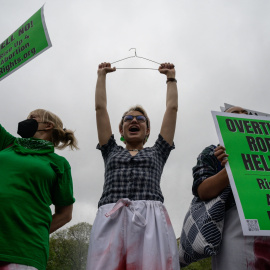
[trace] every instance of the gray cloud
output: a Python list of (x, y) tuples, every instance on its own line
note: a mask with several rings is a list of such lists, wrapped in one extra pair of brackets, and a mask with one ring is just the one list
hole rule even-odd
[[(95, 148), (97, 143), (95, 120), (94, 97), (97, 65), (104, 61), (114, 61), (133, 54), (127, 50), (133, 47), (137, 48), (138, 55), (162, 62), (169, 61), (175, 63), (176, 67), (179, 93), (179, 112), (175, 140), (176, 148), (172, 153), (165, 168), (161, 184), (168, 210), (177, 236), (180, 235), (183, 219), (192, 197), (191, 190), (192, 181), (191, 168), (195, 165), (197, 156), (205, 146), (218, 143), (210, 110), (217, 110), (225, 102), (235, 104), (265, 112), (269, 112), (267, 100), (269, 100), (269, 71), (270, 19), (268, 13), (269, 1), (201, 1), (196, 0), (184, 1), (137, 1), (133, 2), (124, 0), (80, 1), (60, 1), (46, 0), (45, 17), (53, 47), (2, 81), (0, 85), (1, 99), (0, 113), (2, 125), (13, 134), (16, 134), (17, 123), (26, 117), (30, 111), (36, 108), (45, 108), (54, 112), (60, 116), (67, 127), (76, 130), (81, 150), (74, 152), (65, 150), (57, 153), (67, 157), (72, 167), (76, 200), (73, 220), (69, 225), (82, 221), (93, 223), (98, 201), (102, 191), (104, 167), (101, 155)], [(123, 112), (132, 105), (139, 103), (147, 109), (152, 122), (151, 136), (146, 146), (151, 146), (157, 137), (165, 108), (166, 87), (165, 76), (151, 70), (118, 70), (113, 74), (109, 74), (107, 79), (108, 105), (113, 131), (119, 144), (118, 123)], [(43, 1), (29, 0), (24, 1), (12, 0), (3, 0), (1, 4), (1, 25), (0, 40), (4, 40), (43, 5)], [(138, 59), (131, 59), (124, 62), (117, 63), (115, 67), (157, 67), (157, 65)]]

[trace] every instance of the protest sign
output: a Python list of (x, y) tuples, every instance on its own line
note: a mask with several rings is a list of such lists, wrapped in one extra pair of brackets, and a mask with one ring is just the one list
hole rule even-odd
[(51, 43), (46, 26), (44, 16), (44, 7), (42, 7), (30, 18), (23, 24), (12, 34), (3, 42), (0, 45), (0, 80), (4, 79), (9, 75), (40, 54), (50, 47), (51, 47)]
[(229, 177), (230, 183), (234, 196), (244, 235), (265, 235), (270, 236), (270, 122), (269, 117), (249, 115), (224, 113), (220, 112), (212, 112), (220, 143), (226, 148), (226, 152), (229, 156), (226, 168)]

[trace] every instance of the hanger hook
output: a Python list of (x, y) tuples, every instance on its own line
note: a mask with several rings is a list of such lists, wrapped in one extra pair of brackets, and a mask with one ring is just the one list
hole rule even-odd
[[(146, 57), (137, 56), (136, 52), (136, 48), (131, 48), (130, 50), (129, 48), (129, 52), (131, 50), (135, 50), (135, 54), (134, 56), (130, 56), (116, 61), (110, 63), (113, 64), (127, 59), (136, 57), (139, 58), (144, 59), (151, 62), (161, 65), (161, 64), (155, 61), (145, 58)], [(117, 68), (120, 69), (134, 69), (132, 68)], [(152, 69), (154, 68), (141, 68), (144, 69)], [(136, 69), (141, 69), (139, 68), (133, 68)], [(157, 69), (153, 69), (155, 70), (157, 70)]]
[(136, 48), (131, 48), (129, 51), (133, 49), (135, 50), (135, 57), (137, 57), (136, 50)]

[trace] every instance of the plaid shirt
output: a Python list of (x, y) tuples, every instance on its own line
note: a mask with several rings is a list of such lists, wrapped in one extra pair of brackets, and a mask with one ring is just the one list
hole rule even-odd
[(131, 200), (149, 200), (160, 201), (163, 203), (164, 199), (160, 187), (161, 176), (164, 166), (171, 151), (174, 147), (174, 145), (170, 146), (163, 138), (160, 134), (153, 147), (147, 147), (141, 150), (134, 156), (131, 155), (127, 149), (117, 145), (113, 135), (112, 135), (107, 144), (102, 146), (98, 145), (97, 149), (101, 150), (105, 165), (105, 181), (101, 198), (98, 204), (99, 207), (105, 204), (118, 202), (117, 201), (122, 198), (128, 198)]
[[(194, 178), (192, 189), (193, 194), (198, 197), (198, 193), (197, 190), (199, 185), (206, 179), (216, 174), (224, 168), (214, 155), (214, 149), (217, 147), (214, 145), (210, 145), (204, 149), (198, 157), (196, 166), (192, 168), (193, 174), (193, 180)], [(231, 193), (228, 198), (226, 204), (226, 210), (230, 209), (231, 207), (235, 205), (235, 201), (232, 192)]]

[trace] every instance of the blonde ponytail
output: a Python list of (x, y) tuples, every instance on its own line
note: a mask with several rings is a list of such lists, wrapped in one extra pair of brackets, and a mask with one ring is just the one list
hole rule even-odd
[(51, 112), (43, 109), (38, 109), (32, 112), (31, 112), (29, 116), (32, 114), (36, 114), (37, 115), (41, 118), (42, 122), (45, 122), (52, 123), (54, 127), (53, 129), (51, 141), (57, 149), (63, 149), (67, 147), (68, 146), (71, 150), (78, 149), (78, 144), (73, 131), (68, 129), (63, 128), (63, 124), (61, 120), (58, 116)]

